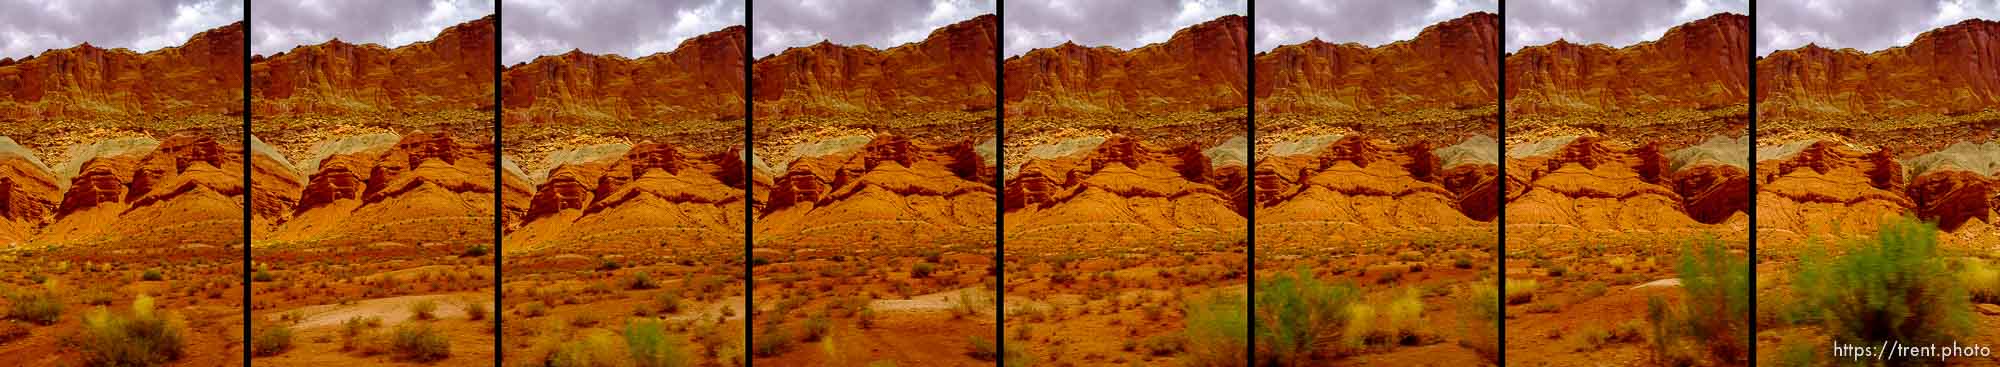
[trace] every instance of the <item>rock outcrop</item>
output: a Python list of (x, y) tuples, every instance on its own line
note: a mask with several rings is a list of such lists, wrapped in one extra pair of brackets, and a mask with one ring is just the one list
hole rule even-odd
[(1507, 116), (1541, 120), (1644, 123), (1660, 120), (1663, 115), (1680, 113), (1733, 115), (1747, 113), (1749, 92), (1750, 19), (1745, 15), (1723, 13), (1671, 28), (1659, 39), (1616, 49), (1599, 44), (1581, 45), (1560, 40), (1550, 44), (1526, 47), (1508, 56), (1505, 60)]
[(1257, 174), (1258, 223), (1300, 233), (1317, 233), (1301, 227), (1327, 228), (1331, 234), (1348, 225), (1366, 229), (1372, 233), (1407, 230), (1415, 231), (1476, 226), (1494, 219), (1497, 214), (1498, 164), (1490, 159), (1446, 161), (1438, 152), (1448, 150), (1472, 150), (1497, 151), (1497, 143), (1490, 138), (1476, 137), (1456, 146), (1436, 150), (1426, 141), (1399, 146), (1378, 138), (1350, 135), (1309, 152), (1274, 156), (1260, 161)]
[(648, 143), (632, 147), (623, 154), (605, 159), (565, 163), (553, 168), (545, 181), (538, 185), (521, 227), (510, 234), (505, 243), (509, 251), (561, 244), (588, 243), (596, 247), (625, 243), (651, 247), (695, 243), (716, 247), (741, 243), (744, 225), (744, 184), (740, 150), (701, 155), (681, 146)]
[[(1173, 243), (1206, 244), (1216, 241), (1241, 242), (1241, 231), (1246, 227), (1247, 172), (1241, 164), (1215, 166), (1203, 146), (1192, 144), (1169, 148), (1154, 147), (1131, 137), (1115, 134), (1094, 145), (1070, 154), (1022, 158), (1026, 161), (1007, 182), (1006, 231), (1010, 242), (1019, 241), (1025, 245), (1072, 245), (1082, 243)], [(1187, 240), (1189, 234), (1234, 233), (1235, 240), (1211, 239)]]
[(447, 28), (434, 39), (389, 49), (375, 44), (352, 44), (337, 39), (315, 45), (302, 46), (252, 62), (251, 69), (253, 114), (262, 116), (311, 115), (330, 116), (335, 115), (484, 109), (493, 107), (496, 45), (495, 16), (486, 17)]
[(757, 117), (779, 119), (810, 116), (869, 115), (879, 116), (912, 114), (930, 111), (976, 111), (992, 109), (996, 82), (993, 60), (999, 44), (997, 16), (982, 15), (934, 30), (924, 40), (881, 50), (865, 46), (846, 46), (823, 42), (809, 46), (790, 48), (776, 55), (760, 58), (753, 64), (752, 99)]
[[(418, 132), (402, 136), (395, 146), (384, 150), (366, 150), (336, 154), (326, 158), (308, 178), (292, 214), (259, 240), (292, 241), (316, 241), (327, 244), (358, 244), (389, 240), (408, 242), (439, 241), (467, 241), (476, 243), (491, 235), (495, 194), (492, 145), (442, 132)], [(503, 186), (526, 186), (519, 180), (503, 180)], [(518, 211), (526, 208), (504, 208)]]
[[(1657, 143), (1628, 148), (1615, 147), (1602, 137), (1585, 136), (1547, 141), (1510, 152), (1508, 167), (1508, 225), (1593, 231), (1597, 230), (1660, 231), (1696, 229), (1711, 230), (1710, 225), (1747, 221), (1749, 175), (1742, 166), (1708, 160), (1676, 161), (1669, 157), (1701, 156), (1682, 152), (1665, 153)], [(1716, 139), (1717, 145), (1748, 145), (1746, 140)], [(1739, 228), (1745, 223), (1734, 223), (1725, 228)], [(1713, 149), (1698, 146), (1685, 149)]]
[(681, 121), (741, 121), (743, 116), (743, 67), (747, 33), (741, 25), (684, 40), (675, 50), (633, 59), (615, 55), (596, 55), (575, 51), (560, 55), (539, 57), (528, 63), (507, 68), (502, 74), (503, 110), (508, 124), (532, 124), (640, 121), (670, 123)]
[(859, 148), (801, 157), (791, 163), (784, 173), (775, 177), (766, 202), (758, 211), (757, 235), (782, 243), (803, 245), (844, 246), (860, 243), (990, 243), (996, 191), (992, 185), (992, 165), (973, 151), (976, 143), (973, 139), (945, 145), (936, 145), (895, 135), (884, 135), (873, 138)]
[(1316, 118), (1345, 118), (1359, 122), (1409, 114), (1443, 115), (1438, 118), (1463, 118), (1465, 113), (1491, 115), (1497, 93), (1500, 61), (1498, 15), (1481, 11), (1427, 27), (1413, 39), (1373, 47), (1352, 43), (1337, 44), (1314, 39), (1305, 43), (1279, 46), (1256, 57), (1258, 117), (1288, 114), (1310, 115)]
[(1884, 126), (1946, 116), (1963, 116), (1984, 111), (1991, 113), (2000, 105), (2000, 22), (1972, 19), (1920, 34), (1908, 45), (1867, 53), (1851, 49), (1834, 50), (1810, 44), (1797, 49), (1775, 51), (1757, 61), (1757, 82), (1758, 120), (1761, 125), (1784, 126), (1843, 122), (1859, 115), (1886, 122)]
[(1086, 47), (1068, 43), (1050, 48), (1036, 49), (1005, 61), (1005, 100), (1008, 117), (1081, 117), (1109, 114), (1155, 114), (1185, 112), (1207, 112), (1237, 108), (1245, 105), (1249, 74), (1244, 61), (1247, 56), (1248, 18), (1241, 16), (1229, 15), (1178, 30), (1168, 41), (1125, 51), (1110, 47)]
[(244, 23), (238, 22), (197, 34), (182, 45), (143, 53), (122, 49), (104, 49), (86, 43), (72, 48), (52, 50), (0, 66), (0, 120), (33, 120), (48, 119), (91, 120), (144, 115), (171, 118), (238, 114), (242, 113), (243, 45), (246, 41)]

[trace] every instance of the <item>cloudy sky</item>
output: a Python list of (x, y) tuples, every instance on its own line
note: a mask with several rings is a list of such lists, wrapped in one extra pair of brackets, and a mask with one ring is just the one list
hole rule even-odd
[(1544, 45), (1560, 39), (1579, 44), (1601, 43), (1613, 47), (1624, 47), (1643, 41), (1659, 39), (1669, 29), (1675, 26), (1724, 12), (1748, 15), (1747, 0), (1653, 0), (1631, 1), (1595, 0), (1511, 0), (1505, 2), (1505, 46), (1510, 53), (1526, 46)]
[(1010, 0), (1005, 3), (1006, 8), (1004, 51), (1008, 57), (1020, 55), (1032, 49), (1053, 47), (1069, 41), (1085, 46), (1111, 46), (1128, 50), (1149, 44), (1166, 41), (1179, 29), (1230, 14), (1247, 15), (1248, 9), (1245, 0)]
[(671, 51), (688, 38), (743, 24), (744, 14), (744, 0), (610, 0), (588, 1), (546, 0), (501, 0), (505, 19), (502, 23), (503, 62), (508, 65), (529, 61), (538, 56), (560, 54), (576, 48), (593, 54), (616, 54), (633, 58)]
[(1315, 38), (1334, 43), (1355, 42), (1375, 46), (1413, 38), (1425, 27), (1476, 12), (1498, 13), (1498, 0), (1364, 0), (1342, 1), (1300, 0), (1261, 0), (1256, 3), (1257, 11), (1255, 45), (1258, 51), (1267, 51), (1281, 45), (1296, 44)]
[(786, 48), (808, 46), (825, 40), (844, 45), (866, 45), (884, 50), (906, 43), (920, 41), (935, 29), (997, 11), (992, 0), (757, 0), (752, 2), (753, 59), (782, 52)]
[(395, 47), (432, 39), (444, 28), (493, 14), (494, 0), (256, 0), (251, 13), (252, 54), (269, 55), (289, 50), (297, 46), (322, 43), (337, 38), (345, 42), (360, 44), (372, 43)]
[(2000, 21), (2000, 0), (1762, 0), (1757, 5), (1757, 53), (1761, 56), (1777, 50), (1798, 48), (1809, 43), (1831, 48), (1851, 48), (1870, 52), (1907, 44), (1924, 32), (1974, 18)]
[(72, 47), (87, 42), (95, 46), (107, 48), (127, 48), (142, 52), (180, 45), (197, 33), (243, 20), (243, 9), (240, 0), (85, 0), (63, 1), (31, 0), (0, 0), (0, 57), (17, 58), (39, 54), (46, 50)]

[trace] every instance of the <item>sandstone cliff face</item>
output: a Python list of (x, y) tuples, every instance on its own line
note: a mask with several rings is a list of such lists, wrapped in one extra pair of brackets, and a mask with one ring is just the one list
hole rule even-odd
[(197, 34), (185, 44), (140, 54), (124, 49), (103, 49), (86, 43), (77, 47), (55, 50), (18, 60), (0, 60), (0, 120), (31, 120), (52, 119), (85, 120), (134, 116), (175, 117), (224, 115), (241, 112), (244, 26), (239, 22)]
[(1152, 146), (1130, 137), (1115, 134), (1092, 145), (1081, 145), (1074, 153), (1028, 159), (1007, 182), (1006, 229), (1009, 243), (1020, 243), (1025, 248), (1102, 243), (1207, 245), (1240, 242), (1245, 226), (1246, 173), (1242, 165), (1216, 167), (1202, 147), (1192, 144), (1168, 148)]
[[(402, 136), (392, 147), (334, 154), (325, 159), (309, 177), (294, 212), (262, 239), (281, 241), (318, 241), (329, 244), (361, 244), (376, 241), (476, 241), (489, 235), (493, 220), (494, 178), (492, 145), (442, 132), (418, 132)], [(502, 185), (525, 186), (519, 180), (507, 180)], [(519, 188), (523, 195), (530, 190)], [(504, 208), (518, 211), (526, 208)]]
[(1006, 111), (1009, 117), (1077, 117), (1107, 114), (1158, 114), (1182, 112), (1213, 112), (1242, 107), (1247, 103), (1247, 17), (1230, 15), (1179, 30), (1167, 42), (1148, 45), (1127, 51), (1109, 47), (1088, 48), (1070, 43), (1051, 48), (1037, 49), (1005, 61)]
[(753, 66), (752, 97), (757, 117), (779, 119), (819, 116), (856, 115), (903, 115), (930, 112), (961, 112), (993, 109), (995, 77), (993, 59), (998, 49), (997, 17), (983, 15), (935, 30), (923, 41), (880, 50), (864, 46), (843, 46), (825, 42), (805, 47), (792, 48), (776, 55), (757, 60)]
[(262, 58), (251, 66), (253, 114), (258, 116), (363, 114), (371, 113), (484, 109), (493, 106), (496, 41), (495, 17), (490, 16), (444, 29), (435, 39), (390, 49), (374, 44), (357, 45), (335, 40), (320, 44), (303, 46)]
[(975, 151), (973, 139), (945, 145), (930, 144), (894, 134), (870, 138), (865, 145), (852, 149), (799, 158), (775, 178), (758, 215), (758, 240), (794, 246), (839, 248), (859, 243), (957, 244), (990, 242), (996, 191), (991, 183), (993, 167)]
[(741, 25), (684, 40), (674, 51), (631, 59), (614, 55), (594, 55), (576, 51), (556, 56), (539, 57), (529, 63), (508, 68), (502, 75), (503, 110), (508, 124), (575, 123), (601, 121), (640, 121), (653, 123), (695, 120), (706, 121), (741, 121), (743, 112), (743, 68), (747, 33)]
[(2000, 22), (1974, 19), (1921, 34), (1909, 45), (1868, 53), (1848, 49), (1834, 50), (1812, 45), (1797, 49), (1776, 51), (1757, 61), (1759, 125), (1784, 126), (1801, 123), (1843, 122), (1858, 116), (1903, 123), (1907, 119), (1967, 114), (1993, 110), (2000, 105)]
[(1442, 114), (1439, 118), (1461, 117), (1458, 110), (1491, 116), (1497, 103), (1499, 59), (1498, 16), (1491, 13), (1475, 13), (1427, 27), (1413, 39), (1375, 47), (1351, 43), (1335, 44), (1315, 39), (1306, 43), (1280, 46), (1256, 57), (1258, 117), (1288, 114), (1300, 114), (1323, 118), (1355, 117), (1360, 114), (1373, 118), (1414, 113)]
[(1507, 57), (1505, 64), (1508, 119), (1635, 119), (1635, 123), (1659, 119), (1658, 114), (1741, 108), (1748, 104), (1749, 67), (1746, 62), (1751, 52), (1748, 16), (1723, 13), (1675, 27), (1666, 32), (1661, 39), (1616, 49), (1601, 45), (1580, 45), (1561, 40), (1545, 45), (1527, 47)]

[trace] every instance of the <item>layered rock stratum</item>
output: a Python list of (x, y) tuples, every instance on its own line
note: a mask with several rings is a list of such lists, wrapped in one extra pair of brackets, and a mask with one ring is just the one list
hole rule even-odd
[(1249, 194), (1244, 120), (1247, 116), (1248, 77), (1247, 17), (1228, 15), (1178, 30), (1166, 41), (1124, 51), (1113, 47), (1087, 47), (1070, 43), (1030, 51), (1004, 61), (1009, 162), (1006, 181), (1005, 228), (1009, 243), (1023, 248), (1116, 245), (1168, 246), (1173, 245), (1206, 246), (1243, 243)]
[(757, 168), (749, 180), (759, 205), (755, 209), (758, 245), (857, 249), (854, 245), (923, 245), (984, 244), (992, 242), (995, 200), (995, 59), (999, 42), (996, 16), (983, 15), (934, 30), (923, 40), (886, 49), (821, 42), (757, 59), (753, 65), (752, 98), (758, 123), (751, 165)]
[(147, 248), (199, 244), (229, 247), (241, 243), (243, 187), (240, 118), (242, 103), (244, 25), (239, 22), (199, 33), (180, 45), (142, 53), (124, 49), (105, 49), (86, 43), (22, 58), (0, 60), (0, 245), (72, 245)]
[(748, 37), (744, 27), (734, 26), (687, 39), (674, 50), (635, 58), (572, 51), (509, 67), (502, 74), (503, 110), (509, 124), (504, 136), (506, 156), (520, 163), (523, 182), (532, 185), (525, 211), (509, 221), (505, 250), (615, 251), (624, 249), (687, 245), (720, 248), (742, 243), (749, 178), (745, 175), (743, 66)]
[(1908, 44), (1872, 52), (1807, 45), (1801, 48), (1776, 51), (1758, 60), (1758, 215), (1761, 241), (1780, 245), (1818, 238), (1868, 236), (1883, 222), (1907, 216), (1937, 223), (1950, 243), (1990, 244), (2000, 238), (1991, 226), (1997, 201), (1994, 184), (2000, 149), (1994, 149), (1995, 128), (2000, 126), (2000, 22), (1972, 19), (1922, 33)]
[(1747, 233), (1749, 204), (1748, 125), (1750, 38), (1748, 16), (1721, 13), (1674, 27), (1657, 39), (1618, 48), (1598, 44), (1582, 45), (1564, 41), (1524, 48), (1505, 60), (1508, 129), (1506, 187), (1508, 231), (1535, 244), (1578, 243), (1605, 231), (1644, 236), (1711, 236), (1738, 242)]
[(1277, 47), (1256, 57), (1259, 162), (1255, 175), (1260, 245), (1282, 246), (1330, 241), (1372, 241), (1458, 230), (1489, 235), (1499, 207), (1497, 101), (1499, 69), (1498, 15), (1490, 13), (1473, 13), (1426, 27), (1413, 38), (1374, 47), (1353, 43), (1331, 43), (1319, 39)]
[(491, 134), (494, 93), (495, 17), (489, 16), (443, 29), (435, 38), (393, 48), (332, 40), (271, 55), (257, 55), (251, 62), (252, 133), (251, 154), (253, 236), (258, 247), (297, 244), (342, 246), (391, 242), (412, 245), (435, 243), (491, 243), (496, 191), (512, 195), (499, 205), (504, 215), (525, 213), (532, 189), (519, 175), (506, 175), (495, 185), (497, 156)]

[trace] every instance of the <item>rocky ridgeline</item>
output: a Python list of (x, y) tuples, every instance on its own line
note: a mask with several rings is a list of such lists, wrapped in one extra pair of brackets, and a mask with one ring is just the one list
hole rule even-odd
[[(1750, 176), (1741, 162), (1711, 157), (1748, 156), (1740, 148), (1730, 152), (1724, 146), (1748, 146), (1745, 139), (1712, 139), (1711, 143), (1669, 152), (1657, 142), (1623, 149), (1598, 136), (1556, 138), (1509, 150), (1507, 176), (1508, 225), (1551, 225), (1582, 230), (1671, 230), (1709, 227), (1717, 224), (1747, 221), (1750, 199), (1748, 192)], [(1723, 153), (1694, 153), (1719, 148)]]

